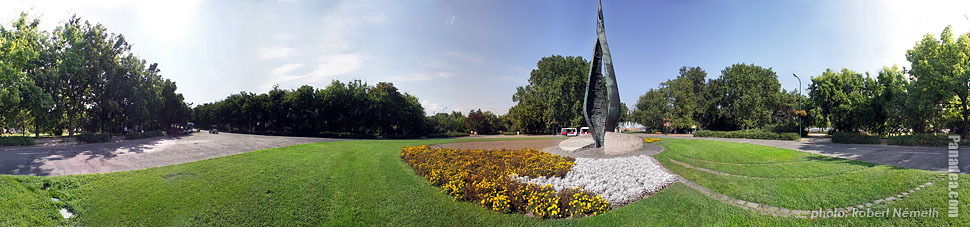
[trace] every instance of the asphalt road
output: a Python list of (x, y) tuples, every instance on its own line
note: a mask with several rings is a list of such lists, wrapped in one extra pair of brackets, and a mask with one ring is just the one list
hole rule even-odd
[(180, 137), (159, 137), (109, 143), (55, 146), (15, 147), (0, 147), (0, 174), (49, 176), (115, 172), (142, 169), (183, 163), (247, 152), (262, 149), (317, 142), (337, 141), (341, 139), (290, 137), (225, 133), (213, 134), (202, 132)]

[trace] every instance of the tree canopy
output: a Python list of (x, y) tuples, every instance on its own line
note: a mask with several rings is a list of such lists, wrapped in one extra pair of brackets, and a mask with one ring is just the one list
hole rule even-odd
[(158, 64), (150, 64), (131, 53), (131, 46), (122, 34), (109, 33), (104, 26), (73, 16), (60, 24), (54, 31), (49, 33), (38, 29), (39, 20), (22, 13), (9, 27), (0, 26), (0, 107), (0, 128), (17, 129), (23, 132), (32, 131), (36, 136), (43, 132), (59, 136), (65, 130), (71, 135), (80, 130), (91, 132), (120, 132), (124, 127), (152, 130), (164, 129), (174, 124), (179, 125), (185, 124), (189, 113), (188, 107), (174, 82), (162, 78)]

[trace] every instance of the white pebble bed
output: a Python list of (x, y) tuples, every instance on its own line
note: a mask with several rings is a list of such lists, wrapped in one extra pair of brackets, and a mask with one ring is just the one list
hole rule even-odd
[(576, 158), (575, 164), (570, 172), (563, 178), (553, 177), (541, 177), (537, 178), (517, 177), (520, 182), (544, 185), (548, 184), (559, 190), (581, 187), (585, 190), (593, 192), (599, 195), (613, 206), (623, 205), (632, 202), (663, 189), (674, 181), (675, 176), (666, 172), (659, 166), (650, 160), (648, 155), (611, 158), (604, 159)]

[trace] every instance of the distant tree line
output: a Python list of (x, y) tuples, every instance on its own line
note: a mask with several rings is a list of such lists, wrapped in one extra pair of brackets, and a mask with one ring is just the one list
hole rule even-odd
[(15, 129), (24, 133), (30, 131), (36, 136), (41, 133), (60, 135), (66, 130), (71, 137), (76, 131), (116, 133), (127, 127), (132, 129), (137, 126), (147, 130), (163, 129), (173, 124), (184, 124), (191, 111), (177, 91), (177, 84), (167, 79), (163, 79), (157, 64), (148, 64), (130, 52), (131, 46), (121, 34), (108, 33), (105, 27), (74, 16), (63, 22), (52, 32), (38, 30), (39, 21), (23, 13), (8, 26), (0, 26), (0, 129)]
[[(779, 132), (796, 132), (798, 117), (802, 116), (804, 126), (830, 128), (835, 132), (865, 132), (882, 135), (895, 134), (957, 132), (967, 138), (970, 131), (970, 53), (970, 32), (954, 39), (951, 28), (946, 27), (939, 40), (929, 33), (906, 53), (906, 59), (912, 63), (912, 70), (900, 69), (896, 66), (883, 68), (875, 77), (843, 68), (838, 71), (828, 69), (809, 80), (808, 96), (801, 96), (796, 92), (781, 89), (775, 71), (756, 65), (736, 64), (723, 69), (719, 78), (707, 80), (705, 71), (697, 67), (681, 68), (677, 78), (665, 82), (657, 89), (650, 89), (640, 97), (632, 114), (634, 121), (652, 129), (661, 129), (666, 117), (674, 129), (687, 129), (694, 126), (709, 130), (723, 130), (764, 129)], [(797, 105), (800, 98), (803, 102), (800, 110)]]
[(390, 83), (382, 82), (372, 86), (359, 80), (355, 80), (345, 83), (335, 80), (325, 88), (319, 89), (306, 85), (293, 90), (286, 90), (275, 87), (267, 93), (259, 94), (244, 92), (231, 95), (223, 100), (196, 106), (193, 110), (192, 121), (204, 129), (214, 126), (218, 129), (249, 133), (266, 133), (278, 135), (317, 136), (332, 136), (328, 133), (347, 133), (360, 136), (391, 136), (420, 135), (425, 132), (426, 124), (425, 113), (417, 98), (409, 94), (400, 92)]
[(670, 127), (674, 132), (685, 132), (693, 128), (726, 131), (769, 128), (773, 131), (785, 131), (796, 132), (798, 128), (796, 115), (798, 94), (794, 91), (790, 92), (781, 88), (776, 74), (772, 69), (750, 64), (736, 64), (723, 69), (719, 78), (707, 80), (707, 72), (698, 67), (681, 68), (677, 77), (662, 83), (659, 88), (649, 90), (639, 98), (631, 117), (636, 122), (645, 126), (651, 130), (661, 130), (665, 119), (669, 119)]
[(191, 120), (200, 128), (213, 128), (235, 132), (276, 135), (324, 137), (391, 138), (414, 138), (424, 136), (446, 136), (463, 135), (473, 131), (479, 134), (494, 134), (504, 131), (507, 125), (503, 119), (489, 111), (473, 110), (466, 115), (460, 112), (442, 113), (426, 116), (423, 108), (416, 97), (407, 93), (401, 93), (392, 83), (382, 82), (372, 86), (360, 80), (355, 80), (345, 83), (335, 79), (327, 87), (320, 89), (305, 85), (293, 90), (281, 89), (277, 86), (266, 93), (258, 94), (246, 92), (231, 95), (220, 101), (199, 105), (193, 108)]

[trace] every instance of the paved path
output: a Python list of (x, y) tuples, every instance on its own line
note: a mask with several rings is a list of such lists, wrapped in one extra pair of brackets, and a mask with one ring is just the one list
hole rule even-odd
[(61, 146), (9, 147), (0, 147), (0, 174), (31, 175), (48, 176), (114, 172), (149, 168), (183, 163), (247, 152), (255, 150), (316, 142), (336, 141), (340, 139), (267, 136), (228, 133), (212, 134), (203, 132), (181, 137), (160, 137), (108, 143)]
[[(692, 137), (652, 135), (642, 135), (646, 137), (692, 139), (699, 139), (743, 143), (762, 145), (806, 152), (834, 157), (884, 164), (902, 167), (935, 171), (945, 171), (948, 166), (948, 151), (946, 147), (919, 147), (884, 145), (852, 144), (837, 144), (824, 139), (803, 139), (803, 141), (763, 140), (753, 139), (715, 138)], [(970, 147), (962, 145), (959, 154), (959, 165), (962, 173), (970, 173)]]

